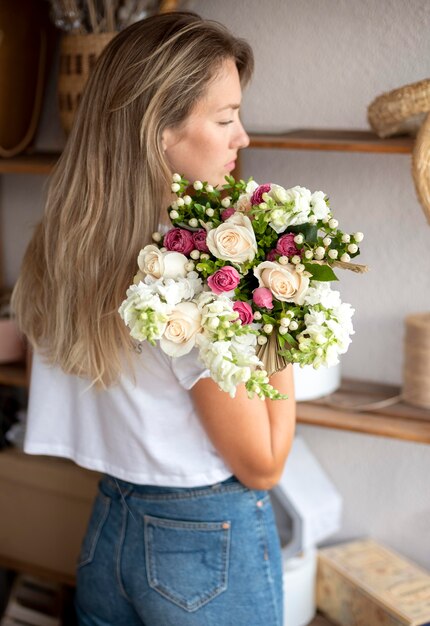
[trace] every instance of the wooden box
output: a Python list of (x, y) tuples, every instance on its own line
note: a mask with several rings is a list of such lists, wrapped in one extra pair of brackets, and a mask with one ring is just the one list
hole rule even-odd
[(317, 588), (317, 606), (332, 622), (344, 626), (430, 626), (430, 573), (371, 539), (364, 539), (323, 548), (318, 553)]
[(86, 470), (65, 459), (28, 455), (11, 448), (0, 451), (0, 566), (55, 580), (68, 584), (74, 584), (76, 562), (89, 517), (100, 474)]

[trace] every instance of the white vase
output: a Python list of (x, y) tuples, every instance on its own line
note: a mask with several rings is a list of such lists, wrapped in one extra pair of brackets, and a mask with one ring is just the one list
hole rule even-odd
[(311, 366), (306, 366), (302, 368), (297, 364), (294, 364), (294, 376), (296, 400), (299, 401), (311, 400), (319, 398), (334, 392), (340, 387), (341, 377), (340, 363), (331, 367), (321, 367), (316, 370)]

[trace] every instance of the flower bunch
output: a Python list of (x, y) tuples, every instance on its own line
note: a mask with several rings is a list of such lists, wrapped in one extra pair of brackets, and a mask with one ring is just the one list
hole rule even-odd
[[(276, 399), (285, 397), (269, 384), (269, 375), (291, 362), (317, 367), (335, 365), (351, 343), (353, 308), (341, 302), (339, 292), (331, 289), (330, 282), (337, 280), (334, 267), (365, 271), (365, 267), (351, 262), (358, 255), (363, 233), (348, 234), (341, 230), (331, 211), (328, 197), (321, 191), (314, 192), (299, 186), (286, 189), (274, 183), (259, 185), (251, 179), (237, 181), (229, 175), (221, 190), (198, 180), (192, 185), (178, 174), (174, 174), (171, 190), (177, 197), (168, 210), (172, 226), (163, 236), (160, 232), (153, 233), (153, 243), (144, 247), (138, 258), (138, 272), (119, 311), (133, 338), (139, 341), (160, 342), (160, 348), (172, 357), (180, 357), (196, 347), (201, 360), (221, 389), (234, 397), (237, 385), (244, 382), (249, 395)], [(273, 365), (275, 351), (277, 365)]]

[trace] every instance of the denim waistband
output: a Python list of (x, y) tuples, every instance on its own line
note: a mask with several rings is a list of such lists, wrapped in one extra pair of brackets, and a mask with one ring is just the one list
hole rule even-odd
[(250, 491), (238, 479), (237, 477), (233, 475), (224, 480), (214, 484), (192, 487), (176, 487), (153, 485), (137, 484), (122, 480), (110, 475), (106, 474), (100, 479), (100, 486), (103, 492), (112, 497), (136, 496), (142, 498), (163, 498), (188, 497), (204, 495), (211, 495), (218, 492), (243, 491)]

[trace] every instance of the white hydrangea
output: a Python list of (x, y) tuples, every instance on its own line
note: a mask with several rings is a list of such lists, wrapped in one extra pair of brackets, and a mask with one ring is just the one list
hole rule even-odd
[(270, 194), (275, 186), (274, 198), (282, 198), (282, 204), (287, 205), (280, 208), (276, 208), (271, 211), (269, 224), (278, 234), (284, 231), (289, 226), (305, 224), (308, 220), (311, 207), (310, 203), (311, 199), (311, 193), (309, 189), (298, 186), (285, 190), (273, 184)]
[(328, 281), (311, 281), (309, 286), (306, 292), (304, 300), (305, 304), (312, 306), (318, 304), (320, 304), (327, 309), (331, 309), (340, 306), (341, 302), (340, 298), (340, 294), (337, 290), (332, 290)]
[(319, 221), (329, 216), (330, 210), (326, 203), (325, 198), (326, 194), (321, 191), (317, 191), (311, 194), (310, 205), (314, 214)]

